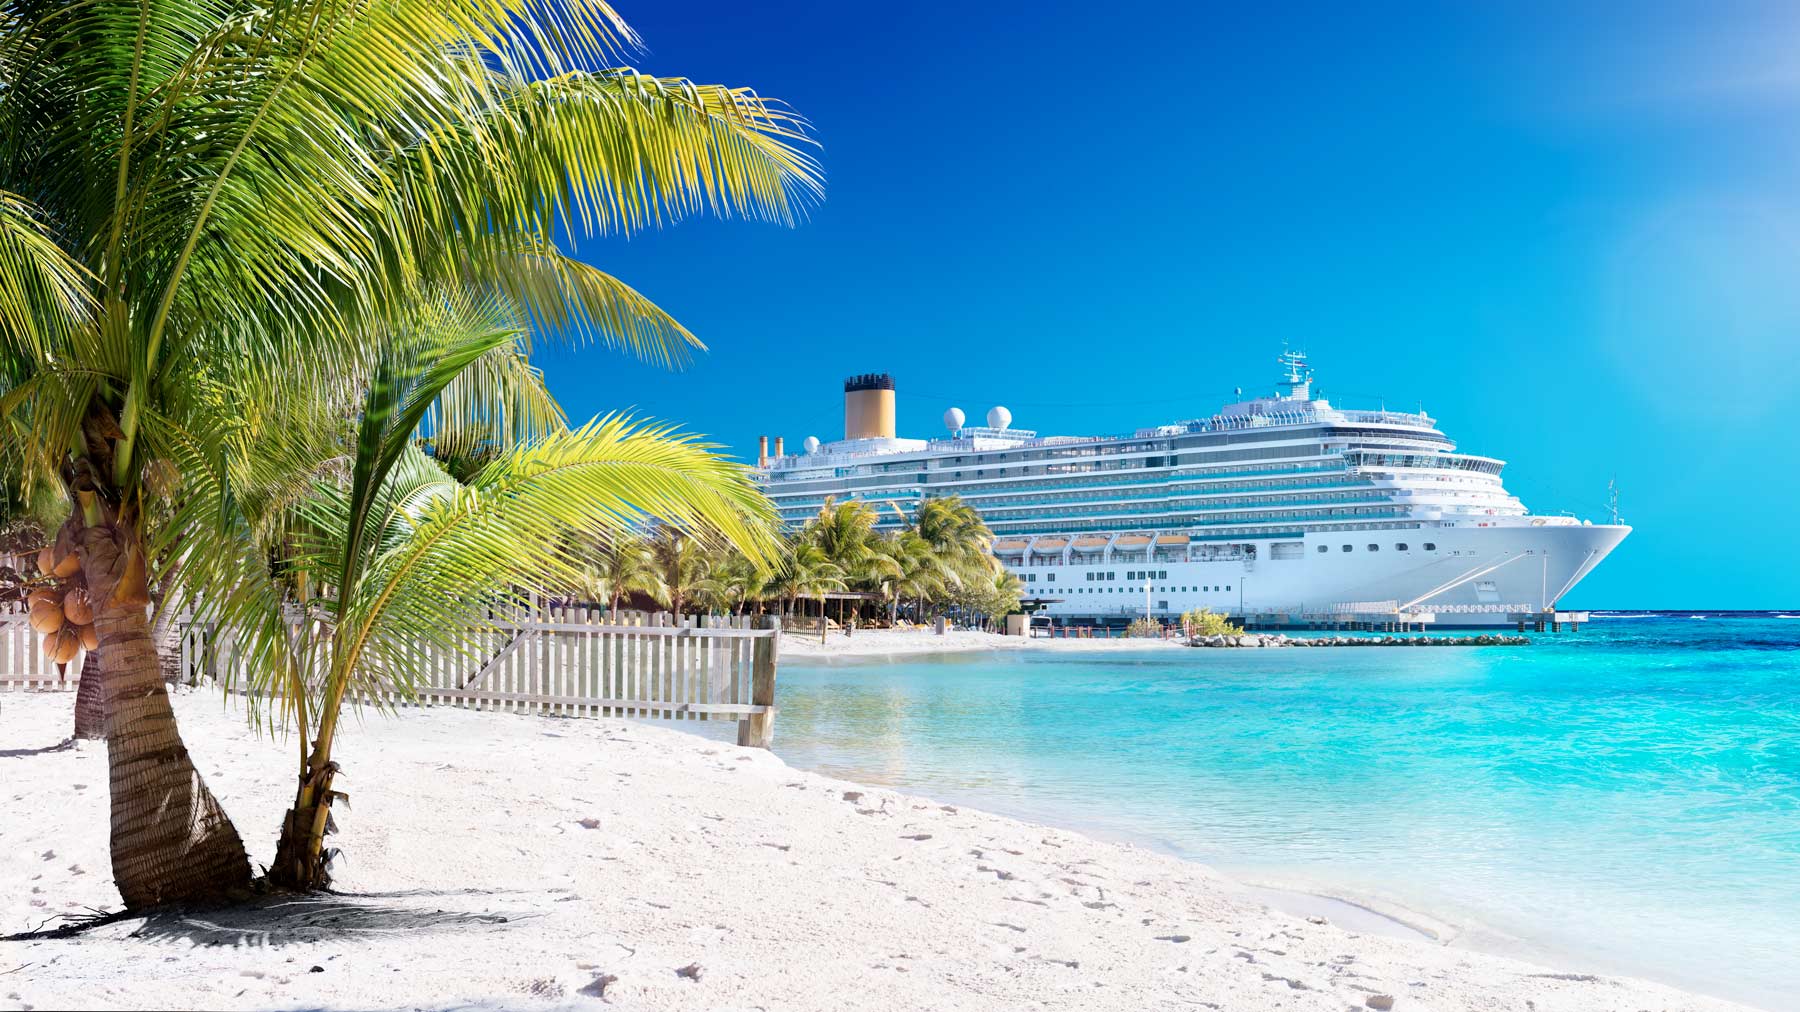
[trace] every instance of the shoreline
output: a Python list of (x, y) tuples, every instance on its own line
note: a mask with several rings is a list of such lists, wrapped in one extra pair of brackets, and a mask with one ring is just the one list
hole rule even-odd
[[(780, 649), (786, 659), (803, 661), (863, 658), (893, 659), (941, 654), (1016, 651), (1083, 653), (1088, 652), (1160, 650), (1173, 647), (1187, 649), (1360, 649), (1376, 647), (1411, 647), (1513, 646), (1530, 643), (1531, 639), (1494, 632), (1454, 638), (1420, 636), (1347, 636), (1322, 631), (1292, 636), (1282, 633), (1246, 633), (1239, 637), (1211, 637), (1191, 647), (1184, 638), (1138, 638), (1116, 637), (1072, 638), (1037, 636), (1011, 636), (972, 630), (950, 630), (941, 636), (927, 630), (862, 629), (847, 637), (841, 630), (830, 632), (822, 645), (816, 633), (783, 632)], [(1205, 642), (1209, 639), (1234, 639), (1265, 641), (1236, 644)]]
[[(877, 771), (859, 770), (853, 762), (830, 763), (831, 775), (855, 780), (872, 777), (890, 789), (923, 792), (926, 796), (983, 809), (1008, 818), (1056, 826), (1103, 841), (1142, 848), (1208, 868), (1275, 908), (1302, 918), (1322, 914), (1337, 924), (1346, 913), (1366, 930), (1460, 951), (1570, 968), (1592, 975), (1636, 977), (1728, 1001), (1751, 1003), (1769, 1000), (1760, 990), (1720, 996), (1713, 989), (1718, 981), (1669, 971), (1667, 967), (1631, 961), (1583, 937), (1551, 939), (1535, 932), (1533, 924), (1514, 924), (1505, 929), (1488, 922), (1480, 908), (1443, 901), (1421, 903), (1398, 881), (1357, 881), (1335, 878), (1321, 867), (1260, 865), (1190, 853), (1128, 821), (1091, 819), (1049, 806), (1021, 805), (1006, 797), (958, 790), (939, 795), (928, 785), (886, 782)], [(903, 661), (950, 651), (917, 650), (892, 652), (836, 652), (824, 655), (788, 655), (785, 660), (804, 665), (830, 666), (836, 660), (859, 662)], [(963, 648), (968, 653), (995, 652), (1031, 641), (1043, 646), (1051, 641), (973, 633), (989, 640)], [(1159, 649), (1164, 645), (1186, 646), (1178, 641), (1112, 639), (1101, 641), (1070, 641), (1072, 645), (1091, 642), (1099, 649)]]
[[(24, 969), (0, 980), (0, 1007), (381, 1007), (406, 1006), (856, 1009), (1131, 1009), (1213, 1005), (1341, 1011), (1386, 994), (1396, 1009), (1659, 1009), (1719, 1012), (1744, 1007), (1631, 978), (1548, 971), (1539, 965), (1377, 933), (1341, 907), (1316, 920), (1287, 913), (1204, 865), (1128, 844), (800, 770), (771, 754), (644, 722), (411, 708), (392, 718), (369, 713), (345, 735), (343, 776), (357, 803), (332, 842), (345, 850), (335, 896), (197, 916), (161, 915), (119, 922), (68, 940), (0, 943), (0, 967)], [(106, 875), (104, 749), (29, 752), (63, 736), (72, 693), (9, 694), (0, 733), (6, 773), (11, 805), (39, 816), (0, 826), (0, 844), (16, 858), (0, 865), (0, 930), (29, 929), (53, 914), (118, 904)], [(267, 859), (291, 774), (291, 741), (256, 737), (215, 690), (177, 694), (176, 705), (196, 761), (245, 836), (253, 861)]]
[(787, 660), (826, 660), (836, 658), (891, 658), (952, 653), (1022, 650), (1061, 652), (1091, 652), (1129, 650), (1156, 650), (1187, 646), (1180, 639), (1065, 638), (1011, 636), (971, 630), (948, 630), (942, 637), (928, 630), (862, 629), (847, 637), (842, 631), (829, 632), (825, 643), (821, 645), (816, 633), (784, 632), (780, 640), (781, 655)]

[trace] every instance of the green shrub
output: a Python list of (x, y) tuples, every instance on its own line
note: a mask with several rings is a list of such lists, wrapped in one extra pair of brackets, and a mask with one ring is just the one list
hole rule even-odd
[(1213, 613), (1209, 608), (1199, 608), (1184, 613), (1181, 618), (1182, 626), (1188, 636), (1240, 635), (1243, 631), (1241, 626), (1234, 625), (1223, 615)]
[(1162, 628), (1158, 622), (1148, 618), (1140, 618), (1131, 622), (1127, 629), (1126, 635), (1131, 638), (1159, 638), (1162, 634)]

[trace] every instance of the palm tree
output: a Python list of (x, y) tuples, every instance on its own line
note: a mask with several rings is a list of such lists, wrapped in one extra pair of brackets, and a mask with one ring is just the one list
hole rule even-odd
[[(611, 416), (512, 446), (461, 482), (415, 444), (417, 427), (451, 381), (513, 335), (473, 328), (428, 331), (390, 348), (367, 387), (347, 457), (349, 480), (319, 480), (291, 507), (278, 496), (262, 500), (288, 517), (287, 530), (271, 545), (268, 523), (234, 526), (233, 489), (198, 491), (194, 507), (236, 533), (191, 550), (185, 567), (234, 588), (201, 604), (208, 616), (232, 631), (244, 651), (262, 660), (245, 674), (253, 698), (266, 699), (306, 743), (295, 802), (287, 814), (269, 880), (276, 887), (308, 891), (328, 885), (330, 852), (323, 846), (336, 791), (335, 734), (346, 698), (414, 691), (418, 643), (470, 654), (461, 632), (483, 607), (570, 591), (586, 578), (587, 559), (570, 532), (626, 543), (642, 524), (653, 521), (729, 540), (753, 560), (766, 561), (775, 552), (772, 509), (750, 481), (749, 472), (689, 437)], [(321, 454), (304, 439), (281, 445), (255, 445), (264, 475), (303, 473)], [(294, 573), (327, 573), (329, 590), (302, 601)], [(253, 475), (239, 482), (246, 490), (267, 487)], [(293, 607), (303, 608), (297, 630), (289, 625)]]
[(992, 541), (992, 534), (973, 508), (956, 496), (924, 500), (914, 518), (913, 529), (941, 558), (965, 575), (991, 572), (995, 564), (989, 551)]
[(601, 593), (611, 600), (610, 614), (616, 616), (622, 599), (628, 594), (641, 593), (658, 600), (662, 600), (666, 592), (657, 575), (655, 564), (648, 545), (642, 537), (627, 535), (614, 540), (611, 545), (601, 552), (596, 573)]
[(845, 588), (844, 572), (819, 546), (808, 541), (800, 540), (791, 544), (787, 553), (782, 557), (771, 587), (782, 600), (796, 604), (803, 597), (817, 597), (820, 605), (821, 635), (823, 639), (824, 608), (822, 595)]
[[(0, 409), (8, 428), (8, 463), (65, 491), (69, 514), (62, 531), (96, 600), (112, 774), (113, 876), (129, 908), (229, 895), (249, 883), (242, 842), (189, 759), (164, 691), (145, 611), (158, 562), (184, 558), (193, 547), (177, 518), (205, 479), (228, 472), (230, 433), (296, 396), (382, 378), (382, 335), (400, 330), (441, 285), (475, 285), (508, 295), (535, 331), (598, 341), (660, 361), (677, 361), (699, 343), (681, 326), (619, 280), (565, 256), (552, 241), (562, 227), (581, 234), (625, 234), (704, 210), (792, 223), (821, 190), (817, 166), (798, 149), (804, 123), (752, 92), (613, 70), (637, 39), (603, 0), (551, 7), (534, 0), (304, 0), (275, 4), (23, 0), (0, 7), (0, 285)], [(500, 342), (485, 361), (503, 372), (521, 361)], [(170, 483), (146, 480), (171, 458), (185, 465)]]
[(715, 546), (704, 553), (699, 568), (701, 576), (692, 584), (691, 595), (701, 611), (711, 614), (729, 613), (741, 606), (748, 589), (745, 578), (752, 569), (740, 553), (727, 546)]
[(1014, 573), (1002, 567), (996, 566), (989, 585), (990, 593), (984, 598), (985, 616), (990, 620), (997, 616), (1004, 616), (1018, 611), (1025, 588), (1023, 581)]
[(801, 533), (801, 538), (819, 546), (827, 556), (853, 579), (862, 579), (869, 567), (878, 565), (877, 560), (881, 555), (880, 538), (875, 529), (879, 517), (870, 505), (854, 500), (836, 501), (828, 498), (817, 516), (807, 522)]
[[(855, 500), (835, 501), (828, 498), (817, 517), (807, 523), (799, 537), (815, 545), (841, 570), (844, 586), (873, 588), (900, 574), (897, 564), (883, 549), (882, 539), (876, 531), (878, 515), (873, 507)], [(824, 611), (821, 603), (821, 639), (824, 634)], [(843, 617), (843, 608), (840, 603), (840, 623)]]
[(960, 577), (955, 568), (914, 531), (905, 529), (885, 541), (885, 552), (893, 564), (893, 575), (882, 579), (880, 586), (888, 601), (890, 623), (897, 621), (900, 599), (906, 598), (921, 602), (960, 584)]
[(695, 591), (707, 577), (705, 544), (692, 533), (675, 527), (663, 527), (649, 540), (653, 566), (662, 594), (661, 600), (668, 605), (679, 623), (685, 606), (690, 603)]

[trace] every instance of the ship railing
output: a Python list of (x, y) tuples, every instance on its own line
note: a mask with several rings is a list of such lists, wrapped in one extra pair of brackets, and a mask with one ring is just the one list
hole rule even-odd
[(1346, 421), (1361, 423), (1394, 424), (1435, 427), (1435, 420), (1423, 413), (1339, 409), (1338, 413)]

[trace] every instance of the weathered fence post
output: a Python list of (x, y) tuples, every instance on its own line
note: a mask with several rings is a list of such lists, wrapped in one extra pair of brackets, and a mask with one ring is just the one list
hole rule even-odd
[(766, 748), (771, 748), (776, 713), (774, 705), (775, 697), (777, 657), (780, 637), (778, 619), (766, 618), (760, 624), (765, 628), (776, 629), (772, 636), (754, 638), (751, 694), (750, 703), (768, 708), (741, 719), (739, 723), (738, 745)]

